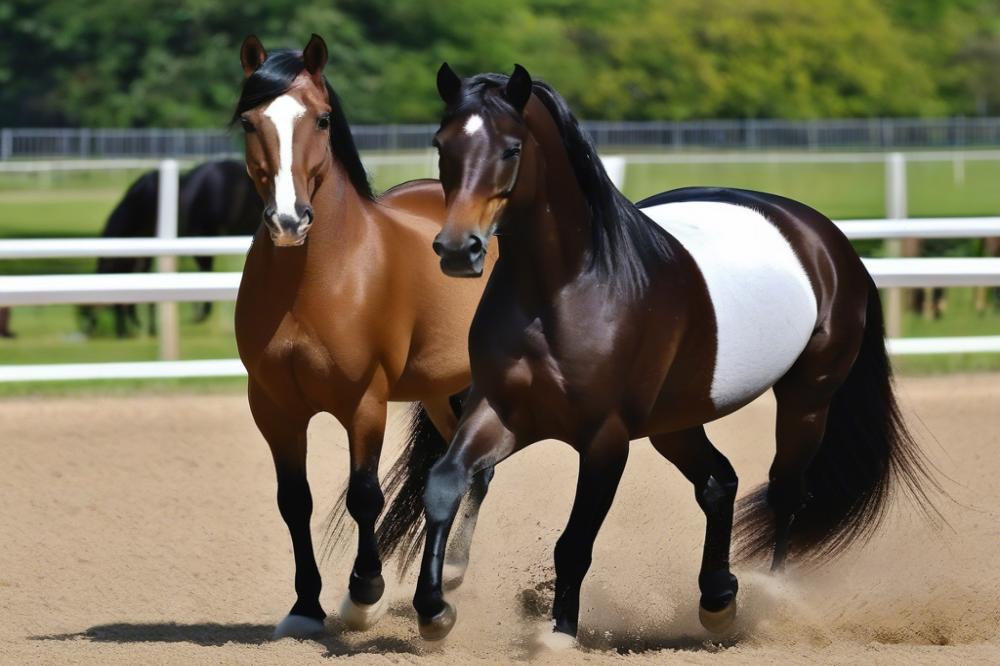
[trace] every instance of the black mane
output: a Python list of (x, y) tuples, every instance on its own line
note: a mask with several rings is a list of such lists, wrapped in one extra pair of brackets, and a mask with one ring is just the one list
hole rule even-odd
[[(535, 79), (531, 91), (546, 107), (559, 130), (565, 150), (591, 214), (592, 246), (591, 269), (597, 272), (627, 297), (640, 295), (648, 285), (650, 272), (658, 265), (673, 258), (668, 235), (655, 223), (650, 220), (617, 189), (607, 174), (595, 148), (564, 100), (551, 86)], [(521, 121), (521, 115), (498, 93), (504, 89), (509, 77), (501, 74), (484, 73), (463, 81), (462, 98), (448, 110), (442, 124), (456, 116), (475, 111), (512, 115)]]
[[(231, 121), (236, 122), (241, 114), (286, 93), (295, 79), (304, 69), (305, 65), (300, 52), (282, 49), (270, 53), (264, 63), (245, 80), (240, 98)], [(348, 177), (358, 194), (371, 201), (374, 197), (370, 183), (356, 147), (339, 99), (332, 87), (324, 77), (331, 107), (330, 145), (332, 154), (346, 170)]]

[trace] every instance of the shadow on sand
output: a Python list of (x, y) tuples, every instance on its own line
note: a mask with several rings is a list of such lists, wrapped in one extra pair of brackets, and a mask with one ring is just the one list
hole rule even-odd
[[(188, 643), (208, 647), (222, 646), (231, 643), (247, 645), (259, 645), (271, 642), (274, 626), (269, 624), (229, 624), (207, 623), (183, 624), (169, 623), (118, 623), (97, 625), (80, 632), (32, 636), (31, 640), (48, 641), (85, 640), (96, 642), (119, 643)], [(418, 649), (408, 641), (393, 637), (375, 637), (369, 640), (345, 640), (343, 628), (338, 622), (327, 624), (327, 633), (310, 640), (326, 647), (326, 657), (346, 656), (365, 652), (416, 654)]]

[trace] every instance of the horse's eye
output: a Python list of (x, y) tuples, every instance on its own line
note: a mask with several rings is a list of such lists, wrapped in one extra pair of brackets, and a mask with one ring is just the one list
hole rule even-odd
[(327, 131), (330, 127), (330, 118), (328, 114), (325, 114), (318, 117), (316, 121), (316, 125), (317, 129), (321, 131)]
[(519, 155), (521, 151), (520, 146), (515, 146), (504, 150), (502, 155), (502, 159), (506, 160)]
[(240, 117), (240, 123), (245, 133), (252, 133), (256, 131), (256, 130), (252, 122), (248, 119), (244, 117)]

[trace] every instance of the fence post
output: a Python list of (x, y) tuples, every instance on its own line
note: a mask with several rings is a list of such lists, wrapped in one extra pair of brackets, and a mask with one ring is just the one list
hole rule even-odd
[[(178, 237), (178, 205), (179, 185), (178, 164), (176, 160), (167, 159), (160, 162), (159, 173), (157, 231), (157, 237), (163, 239), (173, 239)], [(163, 361), (179, 360), (179, 320), (177, 303), (159, 303), (158, 314), (159, 357)], [(178, 267), (177, 257), (159, 257), (158, 264), (158, 272), (165, 273), (176, 272)]]
[(0, 132), (0, 160), (9, 160), (12, 154), (13, 144), (13, 132), (11, 128), (3, 128)]
[(600, 158), (603, 164), (604, 168), (612, 182), (619, 191), (624, 191), (626, 163), (625, 156), (601, 156)]
[[(885, 198), (886, 218), (891, 219), (907, 219), (907, 190), (905, 157), (902, 153), (894, 152), (886, 154), (886, 183)], [(889, 338), (901, 338), (904, 304), (904, 291), (900, 288), (887, 289), (886, 320), (886, 333)], [(885, 241), (886, 257), (898, 257), (902, 255), (903, 243), (902, 239), (890, 239)]]

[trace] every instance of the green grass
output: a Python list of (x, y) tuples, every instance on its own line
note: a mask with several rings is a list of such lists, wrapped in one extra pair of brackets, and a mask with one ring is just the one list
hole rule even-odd
[[(771, 191), (806, 202), (834, 218), (879, 217), (884, 216), (884, 166), (881, 162), (852, 164), (787, 164), (765, 162), (744, 164), (628, 165), (625, 192), (633, 201), (664, 190), (691, 185), (721, 185)], [(0, 238), (79, 237), (96, 236), (125, 189), (141, 170), (50, 174), (0, 174)], [(17, 307), (11, 323), (19, 338), (0, 341), (0, 363), (84, 362), (154, 360), (157, 354), (157, 340), (140, 330), (124, 341), (112, 337), (110, 311), (102, 315), (99, 337), (83, 337), (75, 306)], [(1000, 211), (1000, 162), (966, 161), (962, 170), (949, 161), (908, 163), (909, 214), (916, 216), (995, 215)], [(905, 336), (1000, 335), (1000, 314), (994, 309), (982, 315), (972, 309), (972, 289), (949, 289), (949, 310), (941, 320), (928, 322), (912, 314), (904, 319)], [(232, 317), (233, 303), (219, 303), (208, 322), (193, 324), (193, 304), (182, 305), (182, 358), (235, 358)], [(154, 390), (237, 390), (246, 384), (243, 380), (213, 380), (0, 384), (0, 395), (89, 391), (127, 391), (141, 386)], [(921, 373), (1000, 369), (1000, 353), (897, 358), (896, 365), (901, 373)], [(7, 261), (0, 263), (0, 274), (84, 273), (93, 271), (94, 260), (55, 260)], [(379, 191), (406, 180), (431, 175), (435, 166), (430, 160), (425, 164), (378, 167), (372, 177)], [(216, 270), (240, 270), (243, 261), (239, 256), (219, 259)], [(869, 256), (881, 253), (880, 242), (859, 243), (860, 252)], [(934, 252), (954, 252), (966, 246), (945, 244)], [(193, 262), (184, 259), (181, 270), (194, 270)], [(140, 306), (141, 316), (146, 319), (147, 306)]]

